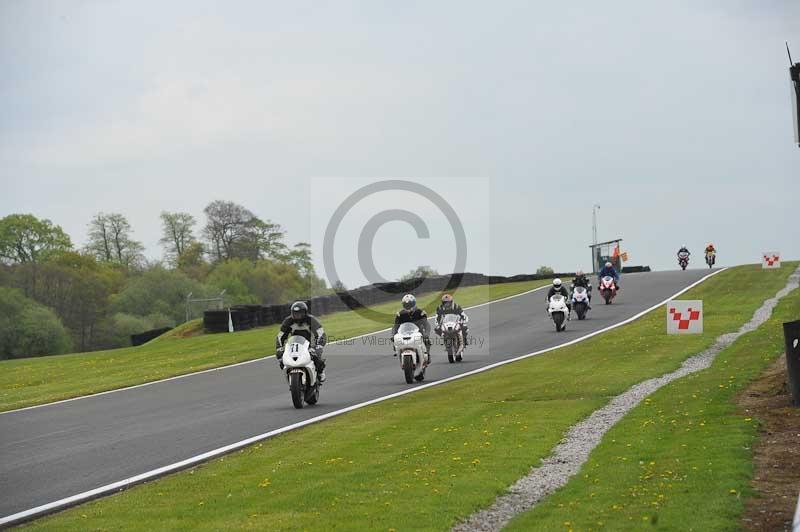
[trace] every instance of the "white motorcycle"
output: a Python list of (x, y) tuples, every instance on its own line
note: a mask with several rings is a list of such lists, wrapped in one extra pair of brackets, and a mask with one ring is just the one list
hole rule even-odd
[(572, 294), (572, 308), (575, 312), (579, 320), (584, 320), (588, 311), (589, 307), (588, 291), (587, 291), (586, 287), (580, 286), (574, 286)]
[(411, 384), (414, 380), (421, 381), (424, 379), (424, 375), (429, 359), (423, 339), (423, 335), (417, 326), (413, 323), (408, 322), (400, 325), (397, 332), (394, 337), (394, 346), (400, 360), (406, 383)]
[(319, 398), (320, 383), (317, 377), (316, 367), (311, 356), (312, 349), (308, 340), (301, 336), (292, 336), (287, 339), (282, 357), (282, 361), (291, 393), (292, 402), (297, 409), (303, 408), (304, 402), (313, 405), (317, 403)]
[(569, 316), (569, 309), (567, 305), (566, 299), (562, 294), (556, 293), (549, 300), (548, 312), (555, 325), (557, 333), (558, 332), (564, 331), (566, 327), (566, 322)]
[(456, 314), (445, 314), (442, 320), (441, 327), (443, 339), (449, 363), (460, 362), (463, 360), (464, 345), (463, 336), (461, 328), (462, 326), (460, 316)]

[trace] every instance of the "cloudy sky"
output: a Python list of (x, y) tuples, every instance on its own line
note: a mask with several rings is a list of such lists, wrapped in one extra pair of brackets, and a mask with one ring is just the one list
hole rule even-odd
[[(592, 204), (600, 203), (600, 239), (621, 237), (633, 263), (672, 269), (676, 248), (685, 243), (697, 252), (710, 239), (718, 246), (721, 265), (756, 261), (761, 250), (781, 250), (785, 257), (800, 258), (797, 199), (800, 188), (800, 149), (793, 143), (786, 39), (800, 62), (800, 1), (714, 2), (573, 2), (563, 7), (550, 2), (288, 2), (9, 1), (0, 3), (0, 216), (26, 211), (60, 224), (79, 245), (85, 242), (86, 224), (97, 211), (124, 213), (152, 259), (160, 257), (158, 214), (163, 210), (191, 212), (203, 223), (202, 208), (213, 199), (233, 200), (286, 228), (288, 241), (311, 241), (321, 273), (323, 233), (337, 205), (359, 187), (385, 178), (420, 182), (446, 198), (458, 214), (469, 240), (467, 270), (506, 274), (530, 272), (543, 263), (564, 271), (589, 266)], [(430, 228), (430, 239), (420, 240), (408, 224), (392, 221), (377, 232), (373, 248), (377, 270), (390, 279), (422, 263), (444, 272), (453, 269), (454, 237), (446, 219), (427, 199), (405, 192), (382, 192), (350, 211), (336, 236), (336, 267), (349, 286), (364, 282), (356, 257), (357, 240), (367, 218), (388, 208), (415, 212)]]

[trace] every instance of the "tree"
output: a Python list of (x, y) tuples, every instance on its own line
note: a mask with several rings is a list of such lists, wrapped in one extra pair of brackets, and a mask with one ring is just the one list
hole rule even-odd
[(87, 351), (103, 345), (101, 330), (102, 321), (108, 320), (111, 295), (118, 292), (123, 283), (123, 277), (121, 272), (105, 263), (98, 263), (93, 256), (70, 252), (65, 252), (42, 264), (40, 268), (40, 280), (35, 299), (54, 310), (71, 334), (76, 348), (81, 351)]
[(71, 240), (61, 227), (46, 219), (41, 220), (30, 214), (13, 214), (0, 219), (0, 258), (13, 264), (28, 263), (37, 263), (58, 251), (66, 251), (72, 248)]
[(166, 254), (168, 258), (173, 264), (177, 264), (181, 256), (185, 252), (187, 247), (196, 241), (193, 234), (192, 229), (196, 223), (194, 217), (187, 213), (172, 213), (165, 211), (160, 216), (162, 223), (162, 237), (159, 241), (165, 249)]
[(284, 232), (280, 225), (261, 220), (243, 206), (227, 201), (218, 200), (209, 204), (204, 210), (207, 217), (207, 223), (203, 230), (203, 234), (209, 245), (209, 251), (214, 260), (218, 262), (236, 258), (245, 258), (254, 261), (263, 258), (280, 259), (287, 248), (283, 242)]
[(144, 260), (143, 253), (144, 247), (140, 242), (133, 240), (131, 236), (132, 230), (130, 224), (122, 214), (115, 213), (107, 214), (101, 212), (96, 215), (89, 224), (88, 243), (85, 249), (100, 261), (119, 265), (127, 269), (141, 264)]
[(71, 341), (69, 335), (57, 317), (52, 311), (30, 299), (25, 297), (18, 290), (0, 287), (0, 359), (17, 358), (67, 353), (71, 350)]
[(295, 299), (309, 297), (326, 292), (325, 283), (316, 277), (305, 277), (292, 265), (287, 263), (267, 260), (252, 261), (245, 259), (234, 259), (217, 264), (207, 279), (207, 283), (219, 290), (226, 289), (226, 301), (236, 304), (264, 304), (285, 303)]
[(311, 256), (311, 247), (309, 243), (301, 242), (296, 244), (286, 255), (286, 259), (290, 264), (294, 265), (303, 276), (312, 276), (316, 274)]
[(439, 275), (437, 271), (431, 267), (426, 265), (422, 265), (404, 275), (400, 279), (400, 281), (405, 281), (418, 278), (425, 278)]
[(69, 236), (58, 226), (46, 219), (41, 220), (29, 214), (13, 214), (0, 219), (0, 259), (9, 264), (22, 266), (21, 273), (30, 277), (26, 284), (26, 295), (31, 295), (35, 292), (38, 268), (38, 264), (57, 253), (70, 250), (72, 246)]
[(193, 242), (186, 247), (178, 258), (177, 268), (195, 280), (204, 280), (210, 270), (210, 266), (204, 259), (204, 246), (199, 242)]
[(536, 271), (536, 275), (540, 275), (545, 276), (554, 274), (554, 269), (548, 266), (540, 266)]

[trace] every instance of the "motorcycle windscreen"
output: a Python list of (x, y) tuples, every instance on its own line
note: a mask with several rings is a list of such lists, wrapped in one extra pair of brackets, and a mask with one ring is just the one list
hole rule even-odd
[(448, 314), (444, 316), (442, 323), (444, 325), (451, 325), (449, 324), (455, 325), (459, 320), (459, 316), (455, 314)]
[(302, 344), (306, 346), (309, 344), (309, 341), (305, 338), (301, 336), (291, 336), (286, 340), (285, 345), (290, 345), (294, 343)]
[(400, 325), (398, 329), (398, 334), (405, 336), (409, 336), (420, 330), (414, 323), (407, 322)]

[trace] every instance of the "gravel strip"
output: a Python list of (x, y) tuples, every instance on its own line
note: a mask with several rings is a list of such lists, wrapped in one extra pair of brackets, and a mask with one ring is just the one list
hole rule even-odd
[(531, 472), (510, 487), (508, 493), (497, 498), (491, 507), (476, 513), (452, 529), (457, 532), (472, 531), (499, 531), (516, 515), (532, 508), (542, 499), (566, 484), (571, 477), (576, 474), (607, 431), (645, 398), (663, 386), (674, 380), (709, 367), (718, 353), (730, 345), (740, 336), (755, 329), (768, 320), (779, 300), (798, 287), (800, 283), (800, 267), (789, 278), (787, 285), (772, 298), (766, 300), (749, 321), (736, 332), (721, 335), (710, 348), (689, 358), (676, 371), (637, 384), (611, 400), (609, 404), (593, 413), (589, 417), (570, 428), (567, 434), (554, 449), (552, 454), (543, 460), (541, 466), (532, 468)]

